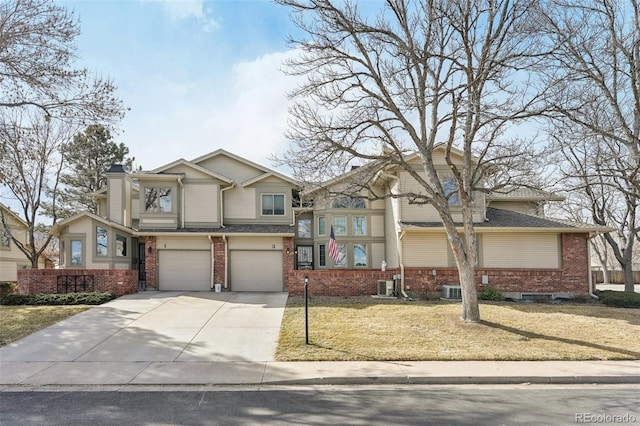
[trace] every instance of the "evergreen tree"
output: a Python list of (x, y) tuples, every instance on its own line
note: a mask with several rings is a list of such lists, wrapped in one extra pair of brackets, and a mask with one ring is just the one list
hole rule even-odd
[(130, 149), (123, 143), (116, 143), (113, 139), (110, 131), (104, 126), (95, 124), (87, 127), (84, 131), (77, 134), (65, 148), (64, 156), (65, 162), (65, 170), (60, 178), (63, 188), (61, 196), (62, 217), (67, 217), (80, 211), (85, 210), (93, 213), (97, 213), (97, 205), (90, 195), (106, 186), (107, 179), (105, 173), (112, 164), (122, 164), (131, 171), (134, 159), (127, 157)]

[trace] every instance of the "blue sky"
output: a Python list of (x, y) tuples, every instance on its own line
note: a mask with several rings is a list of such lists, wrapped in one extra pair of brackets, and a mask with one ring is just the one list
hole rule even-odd
[(180, 158), (190, 160), (217, 149), (222, 148), (269, 167), (268, 155), (285, 151), (288, 144), (283, 135), (287, 118), (286, 92), (295, 87), (295, 80), (281, 73), (282, 60), (293, 53), (286, 44), (286, 36), (297, 31), (289, 19), (287, 9), (264, 0), (60, 0), (56, 2), (71, 9), (80, 20), (81, 35), (77, 39), (79, 65), (112, 80), (118, 88), (117, 95), (130, 110), (120, 124), (115, 140), (126, 144), (139, 165), (147, 171)]

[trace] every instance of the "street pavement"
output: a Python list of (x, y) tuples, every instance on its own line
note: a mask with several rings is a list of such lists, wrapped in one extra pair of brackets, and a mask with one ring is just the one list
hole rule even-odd
[(0, 349), (0, 391), (20, 387), (33, 388), (55, 386), (273, 385), (304, 384), (510, 384), (525, 383), (548, 384), (640, 384), (640, 361), (435, 361), (317, 362), (276, 362), (273, 357), (277, 343), (279, 329), (287, 298), (287, 293), (213, 293), (145, 292), (123, 297), (87, 311), (24, 338)]

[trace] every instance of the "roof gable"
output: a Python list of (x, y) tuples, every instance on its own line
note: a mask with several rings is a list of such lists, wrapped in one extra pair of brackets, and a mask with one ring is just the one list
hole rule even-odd
[(29, 228), (27, 222), (11, 210), (6, 206), (4, 204), (0, 203), (0, 209), (4, 215), (5, 215), (19, 223), (19, 224), (25, 228)]
[[(173, 162), (148, 172), (148, 174), (156, 174), (169, 173), (174, 174), (174, 173), (187, 175), (193, 173), (203, 176), (212, 177), (227, 183), (232, 183), (233, 179), (206, 168), (202, 167), (199, 165), (181, 158)], [(144, 177), (144, 175), (136, 175), (139, 177)]]
[[(242, 182), (247, 182), (255, 179), (259, 180), (262, 175), (266, 175), (278, 178), (293, 185), (299, 186), (299, 183), (290, 177), (234, 154), (222, 149), (220, 149), (190, 161), (206, 169), (220, 169), (223, 174), (231, 176), (235, 181)], [(235, 177), (230, 175), (235, 173)]]

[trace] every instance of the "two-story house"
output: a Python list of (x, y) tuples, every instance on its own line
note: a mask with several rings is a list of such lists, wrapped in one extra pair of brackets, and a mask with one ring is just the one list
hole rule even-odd
[[(290, 289), (298, 288), (303, 274), (320, 283), (315, 291), (345, 295), (376, 293), (376, 280), (396, 279), (395, 287), (398, 292), (411, 292), (417, 295), (440, 295), (444, 285), (455, 287), (459, 282), (454, 258), (441, 220), (435, 208), (428, 204), (412, 202), (401, 194), (426, 192), (405, 169), (387, 167), (374, 174), (369, 166), (361, 173), (359, 168), (302, 192), (302, 196), (312, 207), (301, 209), (297, 219), (296, 252), (298, 269), (334, 271), (328, 276), (308, 271), (290, 273)], [(478, 244), (477, 283), (479, 290), (490, 285), (500, 289), (511, 298), (544, 297), (570, 297), (591, 292), (590, 260), (588, 240), (594, 233), (609, 232), (609, 228), (546, 217), (543, 206), (550, 201), (560, 201), (564, 198), (546, 192), (527, 189), (515, 189), (488, 194), (478, 190), (474, 195), (473, 215)], [(456, 195), (457, 187), (445, 159), (444, 145), (434, 151), (433, 161), (443, 184), (454, 219), (462, 233), (462, 212)], [(328, 256), (329, 233), (332, 226), (339, 253), (336, 260)], [(371, 190), (364, 189), (349, 196), (347, 188), (360, 185), (366, 179)], [(416, 155), (406, 159), (420, 174), (422, 169), (420, 158)], [(453, 150), (453, 162), (462, 161), (461, 153)], [(387, 272), (379, 275), (367, 273), (373, 269)]]
[[(218, 283), (223, 289), (235, 291), (289, 291), (292, 295), (301, 293), (305, 275), (313, 282), (313, 293), (339, 296), (377, 294), (380, 280), (393, 280), (399, 292), (417, 294), (440, 293), (445, 285), (455, 286), (458, 280), (456, 267), (441, 220), (432, 206), (389, 195), (424, 191), (406, 170), (389, 168), (371, 175), (371, 167), (356, 169), (343, 176), (302, 191), (302, 202), (296, 198), (301, 186), (291, 178), (223, 150), (219, 150), (190, 161), (181, 159), (149, 172), (128, 174), (120, 165), (109, 169), (107, 187), (94, 194), (99, 206), (98, 214), (80, 213), (58, 224), (54, 230), (61, 240), (61, 267), (69, 269), (137, 269), (141, 285), (146, 289), (211, 291)], [(569, 297), (591, 292), (588, 240), (594, 233), (609, 232), (608, 228), (544, 217), (544, 203), (561, 198), (545, 192), (520, 189), (497, 194), (475, 193), (473, 212), (478, 241), (477, 288), (492, 285), (514, 298), (533, 296)], [(461, 222), (461, 213), (442, 150), (436, 151), (433, 160), (439, 169), (445, 190), (452, 192), (449, 202), (457, 222)], [(365, 172), (374, 177), (369, 183), (379, 197), (364, 192), (347, 196), (335, 189)], [(338, 255), (333, 258), (328, 253), (331, 228), (336, 241)], [(406, 160), (420, 170), (420, 161), (417, 156)]]
[(299, 187), (295, 180), (223, 150), (219, 150), (190, 161), (181, 159), (151, 171), (130, 174), (120, 166), (112, 166), (107, 172), (107, 187), (93, 195), (98, 202), (98, 214), (80, 213), (58, 224), (53, 231), (60, 237), (61, 268), (104, 269), (138, 269), (141, 286), (147, 289), (208, 291), (214, 289), (216, 284), (235, 291), (284, 291), (284, 270), (292, 268), (294, 227), (292, 200)]

